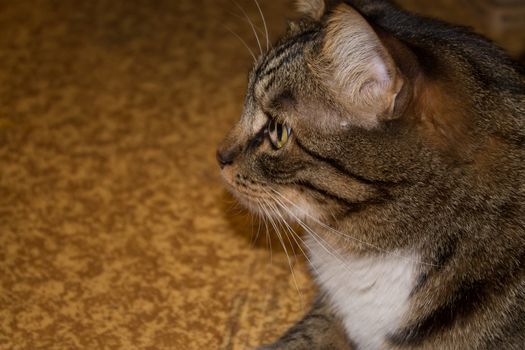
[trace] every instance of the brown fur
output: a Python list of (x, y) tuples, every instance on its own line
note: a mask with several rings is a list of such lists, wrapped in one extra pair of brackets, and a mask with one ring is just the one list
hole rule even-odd
[[(525, 79), (524, 70), (487, 41), (463, 29), (409, 14), (384, 1), (349, 1), (303, 1), (303, 18), (295, 23), (287, 35), (259, 60), (251, 75), (242, 119), (219, 149), (218, 155), (228, 187), (252, 210), (270, 206), (292, 221), (300, 219), (317, 230), (329, 247), (349, 256), (375, 256), (394, 251), (415, 251), (421, 259), (417, 283), (410, 295), (411, 310), (402, 325), (386, 339), (387, 349), (522, 349), (525, 343)], [(339, 330), (338, 316), (321, 296), (311, 312), (270, 348), (275, 349), (320, 349), (331, 344), (338, 350), (352, 345), (352, 335), (326, 331), (330, 322)], [(272, 118), (291, 127), (293, 132), (285, 147), (276, 150), (269, 142), (265, 126)], [(314, 221), (319, 220), (354, 239), (344, 239)], [(292, 202), (307, 210), (308, 214), (296, 213)], [(320, 313), (321, 322), (310, 322), (313, 314)]]

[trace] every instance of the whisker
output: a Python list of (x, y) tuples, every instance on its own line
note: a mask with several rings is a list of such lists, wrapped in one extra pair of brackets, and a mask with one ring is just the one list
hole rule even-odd
[(288, 253), (285, 246), (279, 231), (274, 220), (273, 220), (272, 216), (270, 212), (271, 211), (271, 207), (269, 206), (268, 202), (264, 201), (268, 209), (270, 209), (268, 212), (268, 219), (278, 237), (283, 248), (288, 258), (289, 264), (290, 262), (288, 254)]
[(245, 41), (236, 33), (228, 27), (224, 25), (224, 26), (227, 30), (241, 41), (241, 42), (247, 49), (251, 55), (255, 64), (257, 61), (256, 56), (253, 51)]
[[(250, 211), (251, 225), (251, 246), (254, 247), (256, 243), (259, 236), (260, 221), (258, 215), (256, 211), (254, 214), (254, 211)], [(254, 216), (258, 217), (257, 218), (258, 225), (258, 229), (256, 233), (255, 238), (253, 233), (254, 229)], [(260, 206), (257, 202), (256, 206), (259, 208)]]
[[(274, 220), (273, 220), (272, 216), (268, 216), (269, 219), (272, 224), (280, 242), (285, 252), (290, 270), (291, 272), (293, 281), (301, 302), (301, 308), (304, 308), (303, 296), (298, 286), (297, 280), (295, 274), (291, 261), (290, 257), (286, 248), (286, 246), (283, 239), (281, 234), (277, 228), (277, 225), (276, 225)], [(265, 202), (269, 209), (272, 210), (272, 206), (266, 200)]]
[(343, 257), (337, 254), (337, 250), (317, 233), (306, 224), (297, 218), (299, 224), (306, 232), (310, 234), (313, 239), (319, 244), (324, 251), (334, 258), (340, 262), (347, 271), (351, 271), (347, 264), (344, 260)]
[(240, 205), (237, 201), (228, 201), (230, 202), (226, 202), (229, 206), (230, 207), (226, 208), (227, 213), (235, 215), (240, 215), (247, 211), (246, 210), (246, 209)]
[(262, 216), (262, 217), (266, 232), (266, 242), (268, 247), (270, 251), (270, 262), (273, 262), (272, 250), (272, 246), (270, 236), (268, 227), (267, 218), (269, 215), (266, 209), (261, 201), (258, 200), (260, 207), (264, 213), (266, 215)]
[(303, 255), (316, 272), (318, 272), (317, 267), (313, 264), (308, 255), (304, 250), (302, 247), (302, 245), (306, 246), (306, 242), (302, 239), (298, 233), (296, 233), (294, 229), (285, 221), (282, 222), (284, 222), (286, 226), (288, 231), (302, 253)]
[[(256, 243), (258, 241), (260, 233), (261, 227), (261, 223), (262, 219), (260, 214), (259, 215), (259, 212), (256, 213), (257, 219), (258, 224), (257, 231), (254, 243)], [(260, 203), (258, 203), (258, 207), (260, 210)]]
[(264, 15), (260, 6), (258, 0), (254, 0), (255, 3), (258, 9), (262, 19), (266, 35), (266, 41), (267, 51), (269, 51), (270, 44), (269, 43), (269, 37), (267, 25)]
[[(306, 242), (301, 238), (299, 234), (295, 232), (295, 231), (287, 222), (283, 217), (279, 211), (277, 211), (277, 213), (286, 227), (292, 238), (294, 240), (298, 247), (301, 251), (303, 255), (314, 269), (315, 269), (317, 273), (317, 267), (313, 264), (308, 255), (303, 249), (301, 245), (301, 244), (306, 246)], [(279, 199), (272, 196), (272, 200), (279, 202)], [(299, 243), (297, 239), (299, 239)]]
[[(227, 11), (228, 13), (229, 14), (247, 23), (249, 23), (247, 19), (243, 16), (240, 15), (236, 13), (231, 11)], [(258, 26), (254, 24), (254, 26), (258, 33), (262, 35), (265, 35), (264, 31)]]
[(300, 207), (291, 201), (279, 192), (272, 188), (272, 191), (286, 201), (295, 208), (299, 210), (307, 217), (311, 220), (333, 233), (338, 235), (346, 239), (349, 239), (364, 245), (372, 248), (382, 253), (413, 262), (420, 264), (434, 267), (438, 267), (439, 265), (434, 264), (415, 259), (405, 256), (389, 251), (370, 243), (364, 241), (339, 231), (324, 223), (312, 216)]
[(278, 216), (276, 219), (277, 223), (279, 226), (283, 231), (284, 235), (287, 239), (291, 249), (292, 249), (295, 264), (297, 261), (296, 254), (295, 250), (291, 241), (286, 233), (285, 226), (284, 228), (283, 222), (285, 222), (280, 213), (278, 208), (270, 202), (266, 204), (271, 208), (273, 213), (277, 216)]
[[(314, 269), (317, 271), (317, 270), (316, 266), (312, 263), (308, 255), (303, 249), (301, 245), (301, 243), (306, 247), (307, 245), (305, 241), (301, 238), (299, 234), (295, 232), (295, 231), (287, 222), (282, 215), (279, 210), (275, 209), (274, 211), (280, 218), (282, 222), (286, 227), (288, 232), (290, 233), (293, 240), (294, 240), (298, 247), (301, 251), (303, 255)], [(279, 205), (286, 211), (287, 209), (278, 198), (277, 198), (266, 191), (266, 193), (273, 201), (278, 202)], [(296, 240), (298, 239), (302, 242), (300, 243)], [(290, 244), (292, 244), (291, 241)]]
[(238, 4), (235, 0), (231, 0), (240, 10), (241, 11), (251, 27), (257, 41), (260, 50), (261, 56), (263, 53), (262, 46), (255, 27), (253, 23), (250, 18), (246, 12), (242, 7), (242, 6)]
[[(352, 270), (348, 267), (343, 258), (334, 254), (337, 250), (335, 249), (318, 234), (299, 218), (292, 212), (283, 204), (277, 201), (277, 198), (268, 193), (268, 195), (274, 199), (290, 216), (294, 218), (303, 229), (308, 233), (310, 233), (311, 237), (331, 256), (340, 262), (343, 266), (343, 267), (349, 271)], [(325, 245), (326, 244), (330, 249), (328, 249)]]

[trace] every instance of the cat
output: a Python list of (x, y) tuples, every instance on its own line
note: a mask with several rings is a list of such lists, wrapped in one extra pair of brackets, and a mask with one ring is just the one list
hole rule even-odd
[(270, 50), (259, 57), (250, 75), (242, 117), (218, 148), (217, 156), (227, 188), (249, 209), (303, 225), (311, 272), (320, 292), (308, 313), (276, 342), (259, 349), (525, 349), (525, 70), (489, 41), (467, 29), (412, 14), (385, 0), (350, 0), (344, 1), (298, 0), (300, 18), (290, 23), (287, 33)]

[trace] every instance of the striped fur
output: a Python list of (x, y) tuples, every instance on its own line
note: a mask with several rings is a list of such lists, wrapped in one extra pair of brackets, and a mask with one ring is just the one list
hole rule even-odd
[[(525, 70), (485, 39), (465, 29), (405, 12), (384, 0), (351, 0), (343, 1), (301, 1), (302, 16), (270, 51), (260, 58), (250, 75), (242, 118), (218, 149), (226, 186), (249, 208), (260, 211), (260, 205), (271, 205), (281, 216), (308, 226), (306, 235), (319, 240), (325, 248), (310, 250), (312, 261), (325, 261), (312, 270), (322, 292), (311, 312), (273, 345), (270, 349), (523, 349), (525, 345)], [(271, 146), (265, 127), (271, 118), (292, 128), (288, 143), (280, 149)], [(396, 320), (376, 338), (364, 340), (368, 323), (382, 318)], [(342, 266), (366, 269), (367, 262), (372, 273), (366, 273), (366, 280), (359, 281), (358, 274), (340, 272)], [(342, 309), (353, 304), (364, 315), (361, 323)], [(351, 294), (360, 290), (376, 291), (367, 300)], [(367, 304), (355, 304), (357, 299), (367, 303), (381, 302), (387, 308), (375, 309)], [(389, 268), (400, 274), (399, 284), (388, 277)], [(392, 291), (365, 286), (384, 286), (391, 282)], [(392, 302), (403, 303), (403, 308), (389, 308)], [(328, 251), (333, 258), (318, 260)], [(407, 294), (400, 302), (393, 297)], [(402, 259), (411, 259), (406, 269)]]

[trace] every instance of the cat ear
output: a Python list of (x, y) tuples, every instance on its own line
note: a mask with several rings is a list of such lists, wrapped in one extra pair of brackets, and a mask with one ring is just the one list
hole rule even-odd
[(315, 20), (320, 20), (323, 15), (324, 15), (326, 8), (325, 0), (297, 0), (296, 3), (298, 11), (302, 14)]
[(334, 8), (327, 22), (320, 63), (324, 82), (334, 94), (336, 100), (342, 104), (349, 113), (350, 122), (364, 127), (371, 128), (378, 125), (381, 120), (394, 118), (393, 113), (397, 96), (403, 84), (403, 80), (392, 58), (374, 30), (360, 14), (348, 5), (343, 4)]

